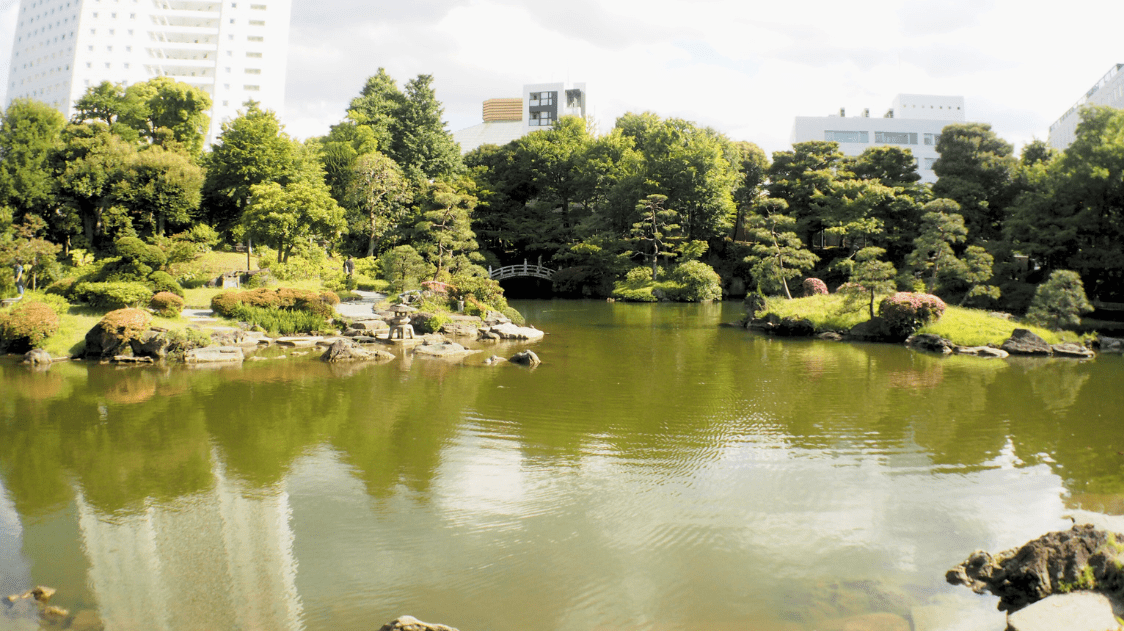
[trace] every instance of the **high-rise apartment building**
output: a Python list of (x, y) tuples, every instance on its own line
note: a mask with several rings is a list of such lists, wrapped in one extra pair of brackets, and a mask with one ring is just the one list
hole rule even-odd
[(949, 124), (966, 122), (964, 98), (960, 96), (946, 96), (901, 94), (896, 96), (890, 109), (881, 117), (871, 118), (867, 109), (859, 117), (846, 117), (843, 108), (838, 116), (812, 117), (796, 117), (791, 142), (820, 141), (836, 141), (844, 155), (857, 156), (871, 146), (892, 145), (910, 149), (917, 162), (918, 172), (924, 182), (935, 182), (937, 178), (931, 167), (938, 157), (936, 146), (943, 128)]
[(1101, 105), (1117, 108), (1124, 108), (1124, 71), (1124, 64), (1116, 64), (1049, 128), (1049, 144), (1058, 151), (1065, 150), (1076, 138), (1076, 128), (1080, 121), (1080, 112), (1083, 107), (1091, 105)]
[(483, 123), (454, 132), (454, 139), (460, 144), (462, 155), (484, 144), (504, 145), (533, 131), (550, 128), (560, 117), (570, 115), (585, 118), (587, 93), (585, 83), (566, 84), (562, 83), (528, 84), (523, 86), (523, 98), (497, 98), (483, 101)]
[(75, 102), (91, 87), (105, 81), (130, 84), (165, 75), (206, 91), (213, 101), (209, 142), (219, 134), (221, 122), (233, 118), (248, 99), (260, 102), (263, 107), (279, 111), (283, 107), (291, 6), (290, 0), (21, 0), (9, 72), (8, 99), (31, 98), (51, 105), (70, 117)]

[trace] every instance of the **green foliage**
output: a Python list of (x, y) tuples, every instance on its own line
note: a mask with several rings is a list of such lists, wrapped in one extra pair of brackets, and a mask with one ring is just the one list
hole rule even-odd
[(933, 186), (933, 194), (938, 197), (951, 199), (958, 203), (968, 232), (976, 240), (991, 240), (1000, 236), (1003, 216), (1014, 192), (1013, 183), (1016, 166), (1012, 145), (998, 137), (987, 123), (959, 123), (948, 125), (943, 129), (936, 147), (940, 157), (932, 167), (939, 179)]
[(952, 246), (965, 241), (967, 233), (963, 217), (954, 212), (960, 208), (956, 202), (946, 199), (939, 199), (925, 205), (926, 212), (922, 219), (922, 232), (914, 241), (916, 248), (907, 260), (912, 267), (922, 273), (928, 272), (929, 278), (927, 284), (929, 291), (936, 291), (939, 286), (938, 280), (943, 276), (961, 277), (965, 272), (964, 266), (956, 256)]
[(44, 103), (21, 98), (12, 100), (0, 121), (0, 155), (4, 156), (0, 164), (0, 205), (13, 209), (17, 220), (30, 215), (48, 218), (54, 197), (53, 193), (54, 177), (48, 167), (49, 156), (59, 147), (61, 133), (66, 124), (65, 117), (54, 108)]
[(637, 266), (628, 271), (623, 282), (630, 285), (646, 284), (653, 280), (653, 274), (651, 268), (644, 266)]
[(72, 278), (64, 278), (53, 282), (45, 289), (46, 293), (64, 298), (69, 298), (74, 287), (76, 279)]
[(174, 294), (182, 298), (185, 296), (184, 290), (168, 273), (161, 271), (157, 271), (149, 275), (147, 285), (155, 292), (165, 292)]
[(159, 316), (171, 318), (178, 317), (184, 308), (184, 301), (183, 297), (173, 293), (161, 291), (155, 294), (150, 301), (149, 305)]
[(845, 309), (846, 297), (840, 294), (828, 294), (801, 298), (789, 299), (777, 296), (766, 298), (765, 307), (756, 314), (762, 318), (766, 314), (774, 314), (781, 318), (790, 317), (812, 321), (817, 331), (845, 331), (868, 318), (861, 310), (849, 310)]
[(406, 204), (410, 201), (410, 192), (407, 181), (398, 165), (388, 157), (377, 151), (358, 156), (349, 175), (349, 183), (345, 194), (349, 210), (347, 219), (352, 233), (366, 236), (365, 252), (368, 258), (385, 250), (385, 243), (389, 235), (399, 230), (407, 210)]
[(25, 294), (24, 300), (28, 302), (36, 302), (44, 304), (48, 306), (60, 316), (66, 314), (70, 311), (71, 305), (64, 297), (48, 293), (37, 294), (33, 295), (30, 293)]
[(453, 287), (453, 295), (458, 298), (467, 300), (470, 296), (480, 303), (501, 312), (508, 307), (503, 290), (498, 281), (492, 280), (485, 274), (460, 274), (450, 279)]
[(394, 292), (399, 292), (418, 287), (421, 279), (430, 274), (431, 267), (412, 246), (404, 245), (395, 248), (381, 256), (378, 260), (382, 278), (387, 281)]
[[(240, 292), (225, 292), (215, 295), (211, 300), (211, 308), (217, 313), (228, 318), (245, 319), (238, 316), (240, 307), (268, 310), (299, 311), (314, 315), (322, 320), (330, 319), (334, 314), (333, 304), (338, 304), (339, 298), (332, 292), (317, 293), (310, 290), (283, 287), (275, 290), (263, 288)], [(274, 330), (267, 326), (261, 325), (268, 330)]]
[(745, 262), (751, 264), (751, 274), (758, 288), (768, 291), (782, 289), (788, 298), (792, 297), (787, 283), (788, 279), (802, 276), (804, 272), (812, 268), (819, 257), (806, 249), (794, 230), (797, 221), (781, 213), (787, 207), (783, 200), (770, 200), (759, 205), (757, 214), (750, 215), (748, 222), (747, 236), (753, 243), (750, 256), (745, 257)]
[(1039, 327), (1026, 325), (1013, 320), (996, 317), (984, 310), (959, 308), (950, 305), (939, 320), (922, 326), (916, 333), (930, 333), (952, 341), (956, 344), (966, 346), (1000, 345), (1010, 337), (1015, 328), (1028, 328), (1051, 344), (1063, 341), (1057, 334)]
[(471, 214), (477, 199), (459, 183), (455, 186), (442, 182), (436, 182), (427, 188), (422, 203), (423, 210), (414, 226), (414, 242), (418, 253), (436, 268), (432, 279), (439, 280), (445, 270), (455, 274), (461, 265), (463, 256), (470, 260), (479, 260), (478, 246), (471, 228)]
[(158, 269), (164, 266), (167, 261), (166, 255), (159, 247), (146, 244), (141, 240), (135, 237), (122, 237), (115, 242), (116, 253), (126, 262), (134, 261), (153, 269)]
[(519, 311), (511, 307), (507, 306), (501, 309), (502, 314), (518, 326), (523, 326), (527, 323), (524, 317)]
[(418, 332), (423, 334), (439, 332), (444, 325), (451, 321), (447, 312), (437, 312), (428, 317), (416, 320)]
[(722, 295), (721, 280), (711, 267), (699, 261), (686, 261), (672, 270), (668, 280), (678, 286), (672, 291), (668, 292), (668, 297), (673, 300), (688, 302), (703, 302), (720, 300)]
[(297, 181), (284, 186), (274, 182), (253, 185), (250, 189), (251, 200), (242, 218), (247, 234), (260, 242), (270, 243), (277, 249), (279, 263), (287, 260), (297, 242), (323, 239), (331, 242), (337, 240), (345, 225), (343, 211), (331, 196), (327, 186), (320, 182), (311, 183)]
[(76, 299), (86, 303), (92, 307), (100, 309), (113, 308), (136, 307), (148, 304), (153, 294), (152, 290), (143, 284), (135, 282), (81, 282), (75, 286), (73, 293)]
[(1080, 315), (1094, 310), (1086, 296), (1080, 275), (1073, 271), (1065, 270), (1055, 270), (1046, 281), (1039, 285), (1027, 314), (1028, 320), (1051, 329), (1073, 328), (1080, 325)]
[(299, 333), (306, 333), (322, 331), (327, 327), (323, 316), (306, 311), (292, 310), (249, 306), (244, 304), (237, 304), (232, 308), (228, 317), (263, 329), (273, 335), (287, 335)]
[(41, 302), (21, 302), (6, 313), (0, 313), (0, 343), (11, 352), (25, 352), (33, 348), (40, 348), (48, 338), (58, 330), (60, 321), (58, 313), (48, 305)]
[(861, 300), (866, 303), (870, 317), (874, 318), (874, 304), (876, 296), (894, 291), (895, 285), (894, 279), (897, 272), (891, 263), (881, 260), (886, 251), (876, 247), (867, 247), (856, 253), (848, 284), (840, 287), (839, 291), (847, 297), (847, 307), (851, 308)]

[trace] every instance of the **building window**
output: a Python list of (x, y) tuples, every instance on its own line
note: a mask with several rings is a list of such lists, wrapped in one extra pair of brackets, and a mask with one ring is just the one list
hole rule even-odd
[(869, 143), (869, 131), (843, 131), (825, 130), (824, 135), (824, 141), (844, 143)]
[(246, 68), (245, 71), (246, 74), (250, 74), (259, 75), (261, 74), (261, 69), (250, 68)]
[(554, 103), (556, 92), (532, 92), (529, 96), (529, 106), (546, 106), (553, 105)]
[(923, 169), (928, 170), (932, 170), (935, 162), (938, 158), (928, 157), (923, 158)]
[(247, 37), (247, 40), (253, 42), (263, 42), (264, 40), (263, 36), (252, 36), (252, 35)]
[(266, 5), (262, 4), (251, 4), (250, 8), (253, 10), (264, 10), (266, 9)]
[(875, 131), (875, 142), (887, 144), (912, 145), (918, 144), (918, 134), (906, 132), (881, 132)]
[(246, 56), (250, 58), (261, 58), (263, 53), (259, 52), (248, 52), (247, 51)]
[(550, 126), (554, 123), (550, 112), (530, 112), (529, 126)]
[(940, 139), (940, 133), (925, 133), (923, 137), (924, 144), (928, 146), (934, 146), (938, 144)]
[(260, 86), (256, 85), (244, 85), (244, 90), (249, 91), (260, 91)]
[(261, 20), (250, 20), (249, 23), (252, 26), (265, 26), (265, 21)]

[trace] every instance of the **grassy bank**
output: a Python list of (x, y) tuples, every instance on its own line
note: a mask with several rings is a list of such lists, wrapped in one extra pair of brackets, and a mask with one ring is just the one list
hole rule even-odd
[[(941, 319), (922, 328), (918, 332), (938, 335), (962, 346), (980, 346), (990, 344), (1002, 344), (1016, 328), (1027, 328), (1051, 344), (1080, 339), (1072, 332), (1056, 332), (1024, 323), (1014, 319), (1010, 320), (989, 315), (988, 311), (948, 306)], [(865, 305), (857, 311), (846, 311), (845, 298), (838, 294), (827, 294), (789, 300), (779, 297), (768, 298), (765, 311), (781, 317), (805, 318), (811, 321), (818, 331), (844, 331), (870, 318)]]

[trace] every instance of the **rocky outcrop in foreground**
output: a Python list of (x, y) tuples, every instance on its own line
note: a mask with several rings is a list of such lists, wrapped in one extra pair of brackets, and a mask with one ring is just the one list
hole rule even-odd
[(948, 571), (945, 578), (950, 584), (967, 586), (977, 593), (990, 593), (1000, 597), (999, 609), (1011, 613), (1018, 611), (1055, 594), (1065, 594), (1077, 591), (1096, 591), (1114, 597), (1124, 596), (1124, 536), (1100, 530), (1091, 525), (1076, 525), (1071, 530), (1049, 533), (1018, 548), (992, 555), (984, 551), (973, 552), (967, 560)]
[(382, 626), (379, 631), (458, 631), (457, 629), (445, 625), (422, 622), (411, 616), (403, 616)]

